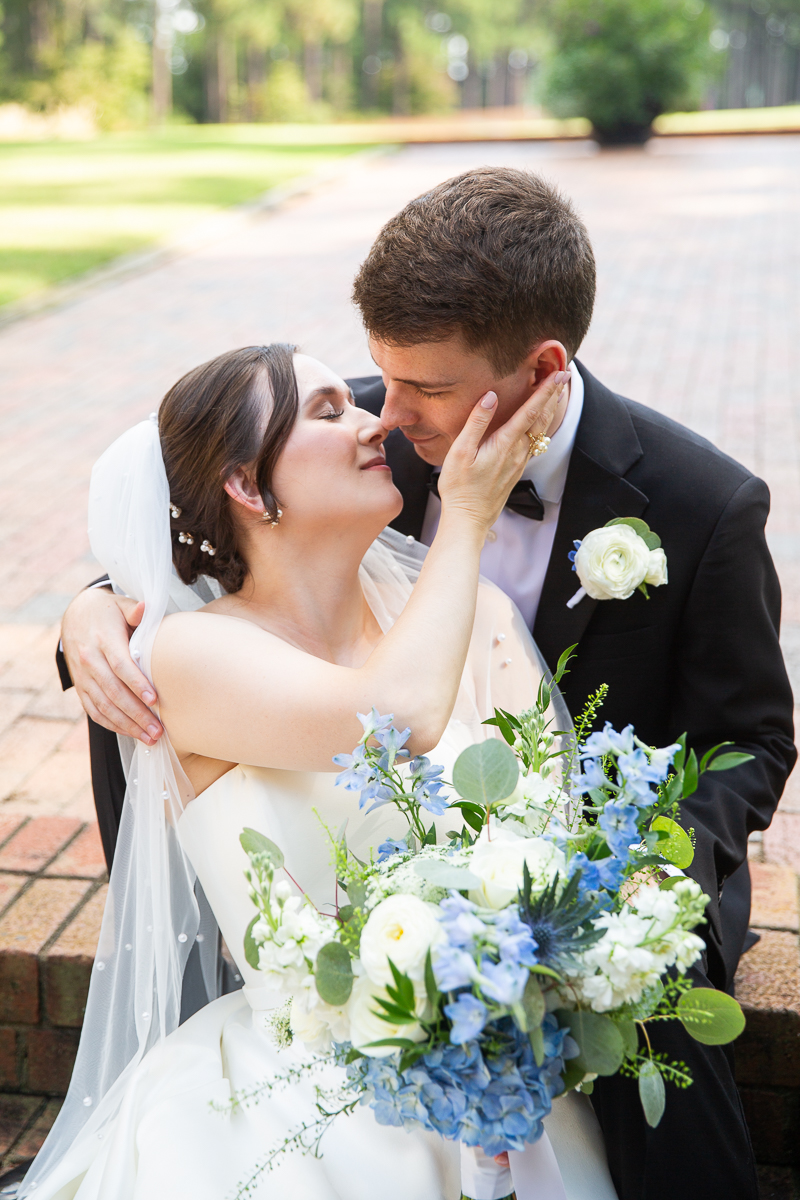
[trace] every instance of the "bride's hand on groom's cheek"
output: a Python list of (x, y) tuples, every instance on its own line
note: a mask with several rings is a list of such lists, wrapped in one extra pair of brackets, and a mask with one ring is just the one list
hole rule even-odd
[(534, 448), (535, 439), (550, 428), (569, 377), (566, 371), (552, 373), (540, 383), (534, 392), (503, 425), (489, 432), (497, 407), (497, 395), (490, 391), (474, 406), (461, 432), (451, 445), (439, 476), (438, 489), (444, 508), (458, 508), (471, 513), (478, 524), (492, 525), (501, 512), (510, 491), (517, 482)]
[(133, 630), (141, 621), (143, 606), (128, 598), (116, 596), (108, 590), (94, 589), (80, 593), (66, 611), (62, 624), (62, 646), (69, 670), (79, 698), (88, 715), (98, 724), (115, 733), (134, 737), (149, 745), (154, 744), (164, 731), (149, 706), (157, 702), (154, 687), (130, 658), (129, 643)]

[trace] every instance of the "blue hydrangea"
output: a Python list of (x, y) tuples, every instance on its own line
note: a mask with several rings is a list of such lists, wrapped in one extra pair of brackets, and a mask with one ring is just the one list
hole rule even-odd
[(551, 1110), (552, 1099), (563, 1091), (562, 1071), (564, 1054), (575, 1050), (551, 1014), (543, 1022), (545, 1056), (541, 1067), (537, 1066), (527, 1035), (520, 1032), (508, 1017), (485, 1029), (483, 1042), (467, 1041), (463, 1045), (439, 1044), (402, 1073), (398, 1069), (398, 1058), (358, 1058), (347, 1067), (352, 1087), (363, 1093), (361, 1102), (372, 1107), (378, 1123), (408, 1128), (421, 1127), (449, 1139), (481, 1146), (489, 1156), (509, 1150), (522, 1151), (526, 1143), (537, 1141), (543, 1129), (542, 1122)]

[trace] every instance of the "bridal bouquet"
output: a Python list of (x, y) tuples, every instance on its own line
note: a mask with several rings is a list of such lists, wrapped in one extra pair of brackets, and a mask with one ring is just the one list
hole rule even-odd
[[(567, 668), (567, 651), (553, 678), (542, 681), (535, 707), (518, 715), (498, 710), (489, 722), (500, 734), (466, 749), (454, 765), (452, 782), (443, 781), (443, 769), (404, 749), (411, 730), (397, 731), (390, 716), (361, 716), (365, 734), (352, 754), (338, 755), (339, 785), (356, 793), (362, 810), (392, 804), (406, 816), (409, 831), (402, 839), (385, 841), (369, 863), (349, 852), (344, 829), (332, 838), (339, 901), (334, 913), (320, 912), (281, 877), (281, 849), (253, 829), (241, 835), (252, 866), (247, 875), (256, 912), (245, 937), (246, 956), (290, 1002), (285, 1034), (347, 1069), (338, 1112), (368, 1103), (380, 1124), (423, 1128), (497, 1154), (537, 1140), (554, 1098), (573, 1087), (589, 1092), (596, 1077), (620, 1072), (637, 1078), (646, 1121), (657, 1126), (665, 1107), (665, 1080), (683, 1088), (692, 1082), (685, 1066), (652, 1052), (648, 1025), (675, 1018), (699, 1041), (715, 1045), (733, 1040), (745, 1025), (740, 1007), (723, 992), (693, 987), (684, 974), (704, 949), (697, 933), (708, 899), (684, 871), (693, 860), (692, 836), (677, 821), (681, 802), (696, 789), (701, 772), (728, 769), (751, 757), (716, 746), (699, 761), (682, 740), (665, 748), (650, 748), (636, 737), (633, 728), (589, 733), (606, 689), (591, 698), (574, 731), (557, 732), (548, 716), (553, 690)], [(427, 817), (447, 813), (455, 818), (444, 843)], [(328, 1096), (321, 1121), (335, 1115)]]

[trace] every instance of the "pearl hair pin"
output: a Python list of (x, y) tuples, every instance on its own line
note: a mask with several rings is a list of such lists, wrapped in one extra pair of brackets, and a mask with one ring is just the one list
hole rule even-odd
[(171, 518), (176, 520), (180, 517), (182, 513), (182, 509), (171, 502), (169, 504), (170, 514)]
[(193, 534), (189, 533), (180, 532), (178, 539), (179, 543), (190, 545), (194, 545), (194, 539)]
[(201, 552), (210, 554), (208, 555), (213, 557), (216, 553), (216, 548), (207, 540), (209, 539), (204, 539), (200, 547)]

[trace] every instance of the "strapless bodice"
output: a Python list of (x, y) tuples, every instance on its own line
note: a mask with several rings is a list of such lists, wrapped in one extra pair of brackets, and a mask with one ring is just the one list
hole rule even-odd
[[(241, 765), (228, 772), (187, 805), (178, 824), (179, 838), (196, 872), (231, 953), (248, 989), (263, 987), (263, 977), (244, 961), (243, 934), (255, 914), (244, 873), (250, 863), (238, 840), (245, 826), (255, 829), (274, 840), (284, 854), (287, 873), (321, 911), (335, 911), (335, 879), (331, 841), (346, 823), (347, 845), (363, 860), (388, 837), (402, 838), (408, 830), (405, 818), (390, 804), (367, 814), (358, 810), (358, 794), (336, 786), (336, 773), (286, 771)], [(451, 778), (452, 766), (460, 751), (487, 731), (479, 733), (468, 724), (457, 719), (450, 723), (441, 742), (431, 754), (431, 760), (445, 766), (445, 778)], [(452, 812), (435, 819), (439, 838), (455, 826)]]

